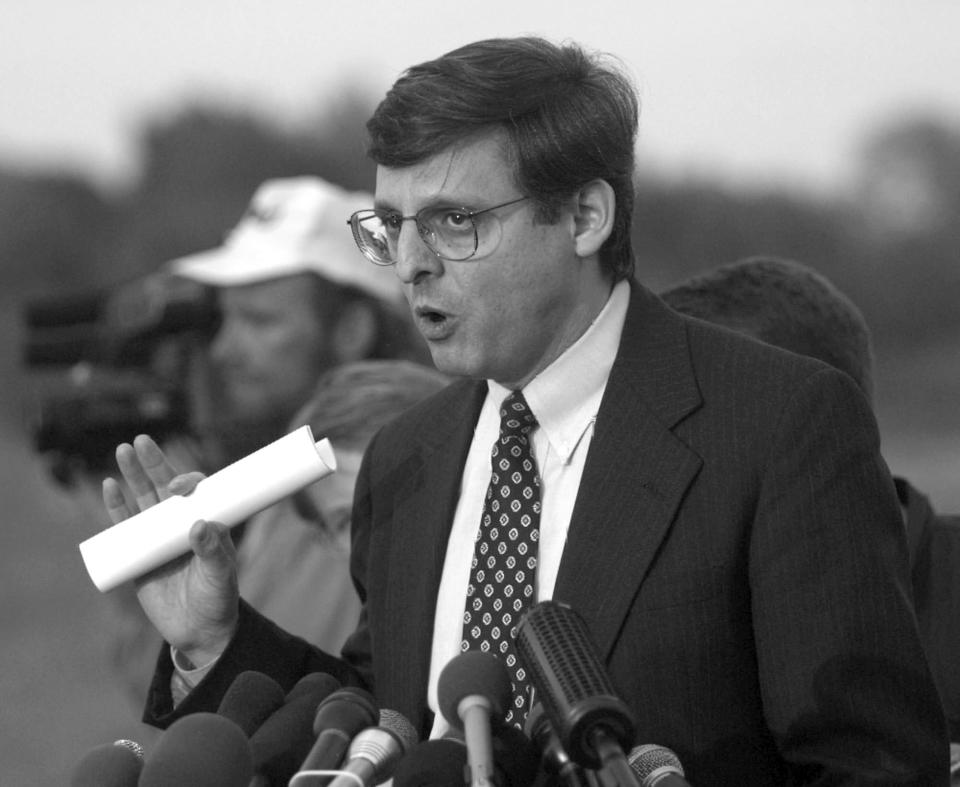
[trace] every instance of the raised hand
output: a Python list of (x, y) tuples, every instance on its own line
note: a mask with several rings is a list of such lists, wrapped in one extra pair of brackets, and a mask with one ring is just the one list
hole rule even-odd
[[(145, 613), (163, 637), (198, 667), (204, 665), (221, 653), (235, 630), (238, 612), (238, 595), (235, 551), (228, 529), (219, 523), (199, 521), (190, 530), (191, 553), (176, 559), (136, 580), (137, 594)], [(131, 444), (120, 444), (116, 451), (118, 467), (129, 490), (129, 498), (118, 480), (109, 477), (103, 481), (103, 500), (111, 521), (117, 523), (154, 505), (172, 495), (188, 495), (204, 476), (199, 471), (179, 475), (157, 444), (148, 436), (139, 434)]]

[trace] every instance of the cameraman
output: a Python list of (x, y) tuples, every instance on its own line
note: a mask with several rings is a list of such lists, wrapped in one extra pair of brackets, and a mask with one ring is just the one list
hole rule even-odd
[[(266, 180), (255, 192), (247, 210), (221, 246), (170, 261), (164, 268), (168, 275), (212, 288), (219, 322), (208, 343), (200, 348), (187, 385), (191, 425), (203, 455), (183, 463), (211, 472), (284, 435), (303, 406), (309, 402), (323, 374), (344, 363), (371, 359), (420, 359), (426, 352), (415, 336), (394, 270), (370, 265), (358, 251), (344, 218), (372, 201), (370, 194), (348, 191), (315, 177)], [(159, 640), (127, 589), (114, 594), (120, 601), (115, 665), (140, 700), (145, 677), (151, 673)], [(332, 595), (356, 597), (347, 570), (338, 573), (343, 589), (329, 588)], [(300, 557), (303, 564), (330, 562), (321, 546)], [(281, 602), (267, 587), (256, 598), (257, 605), (269, 608)], [(286, 529), (283, 510), (270, 513), (278, 530)], [(268, 542), (262, 548), (267, 553), (275, 547)], [(339, 630), (334, 620), (326, 628)], [(290, 521), (292, 530), (303, 523)], [(234, 534), (241, 541), (241, 527)]]
[(201, 379), (194, 387), (194, 419), (202, 432), (210, 436), (218, 454), (209, 459), (214, 468), (235, 460), (285, 433), (293, 416), (309, 398), (322, 372), (344, 362), (381, 358), (425, 358), (425, 350), (414, 335), (394, 271), (369, 265), (358, 251), (343, 218), (371, 201), (370, 194), (347, 192), (314, 176), (269, 180), (258, 187), (244, 216), (219, 247), (171, 261), (166, 268), (173, 274), (214, 288), (221, 322), (209, 346)]

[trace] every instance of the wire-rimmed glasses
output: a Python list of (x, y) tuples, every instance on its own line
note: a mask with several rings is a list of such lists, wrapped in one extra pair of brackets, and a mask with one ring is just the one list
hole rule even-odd
[(498, 245), (501, 230), (500, 221), (492, 211), (526, 200), (526, 195), (480, 210), (472, 211), (462, 207), (439, 206), (424, 208), (414, 215), (404, 216), (396, 211), (377, 209), (362, 210), (353, 213), (348, 221), (357, 245), (366, 257), (375, 264), (385, 266), (395, 264), (397, 260), (397, 248), (402, 222), (414, 220), (421, 239), (428, 248), (440, 258), (451, 261), (461, 261), (483, 256)]

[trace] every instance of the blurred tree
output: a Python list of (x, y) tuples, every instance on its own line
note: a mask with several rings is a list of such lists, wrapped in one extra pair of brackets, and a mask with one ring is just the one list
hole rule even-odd
[(193, 103), (171, 116), (162, 116), (146, 122), (140, 141), (142, 168), (137, 184), (123, 202), (125, 230), (118, 239), (117, 255), (142, 273), (169, 259), (218, 244), (242, 214), (257, 186), (266, 179), (314, 173), (348, 188), (371, 188), (374, 167), (366, 158), (362, 142), (363, 124), (371, 107), (352, 94), (324, 102), (323, 117), (302, 128), (284, 128), (251, 111)]
[(864, 217), (873, 232), (886, 236), (892, 235), (935, 233), (956, 228), (960, 210), (960, 128), (951, 126), (941, 119), (929, 117), (913, 117), (891, 122), (879, 128), (866, 138), (861, 149), (857, 181), (857, 195)]
[(860, 246), (864, 289), (863, 308), (874, 329), (878, 342), (896, 350), (944, 340), (956, 342), (960, 334), (960, 203), (960, 128), (935, 117), (914, 117), (895, 120), (879, 128), (864, 141), (859, 158), (854, 202), (862, 235)]
[(676, 282), (694, 273), (747, 256), (760, 254), (794, 258), (816, 266), (833, 278), (845, 278), (851, 239), (848, 234), (846, 217), (835, 205), (815, 202), (787, 192), (765, 192), (729, 191), (713, 183), (692, 181), (675, 183), (649, 181), (638, 183), (633, 240), (638, 260), (638, 275), (656, 289)]
[(0, 169), (0, 286), (7, 295), (41, 291), (53, 285), (58, 288), (86, 288), (95, 283), (104, 283), (110, 275), (104, 253), (110, 234), (115, 227), (116, 213), (106, 199), (80, 177), (67, 174), (23, 173)]

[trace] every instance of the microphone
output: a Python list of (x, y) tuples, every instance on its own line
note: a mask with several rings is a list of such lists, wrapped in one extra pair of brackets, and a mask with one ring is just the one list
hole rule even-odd
[(370, 693), (360, 688), (346, 687), (335, 691), (322, 701), (317, 709), (313, 725), (313, 732), (317, 737), (301, 766), (290, 782), (291, 787), (300, 775), (307, 775), (319, 771), (329, 771), (338, 769), (343, 760), (352, 738), (367, 727), (375, 726), (378, 722), (379, 712)]
[(250, 787), (266, 787), (270, 785), (286, 785), (310, 750), (316, 738), (313, 732), (313, 721), (321, 701), (341, 687), (340, 682), (327, 673), (315, 672), (302, 677), (287, 694), (283, 705), (264, 721), (249, 741), (255, 775)]
[(392, 787), (450, 787), (454, 785), (463, 785), (468, 782), (466, 748), (464, 742), (456, 739), (443, 738), (424, 741), (413, 746), (397, 765), (392, 778)]
[(666, 747), (654, 744), (645, 744), (636, 747), (629, 753), (629, 764), (635, 775), (639, 778), (641, 787), (653, 787), (657, 784), (661, 787), (690, 787), (689, 783), (684, 779), (685, 773), (678, 757), (673, 751)]
[(524, 731), (540, 752), (541, 760), (545, 770), (557, 776), (566, 787), (586, 787), (587, 783), (578, 765), (572, 761), (562, 745), (546, 714), (542, 702), (535, 702), (532, 706), (525, 723)]
[(438, 704), (448, 723), (464, 733), (470, 777), (469, 783), (474, 787), (489, 787), (493, 785), (494, 763), (492, 739), (492, 723), (501, 724), (512, 695), (511, 682), (504, 663), (492, 654), (480, 651), (465, 651), (452, 659), (443, 667), (438, 680)]
[(536, 749), (526, 734), (514, 725), (502, 725), (493, 731), (493, 748), (495, 775), (495, 784), (499, 787), (528, 787), (533, 784), (539, 769), (540, 760)]
[(342, 775), (335, 777), (328, 787), (356, 787), (358, 780), (362, 787), (371, 787), (388, 779), (396, 764), (418, 740), (418, 734), (409, 720), (397, 711), (386, 709), (379, 709), (379, 726), (364, 729), (354, 737), (347, 752), (346, 762), (341, 769), (351, 776)]
[(636, 785), (636, 778), (629, 766), (623, 751), (631, 746), (635, 736), (635, 722), (630, 709), (616, 695), (609, 677), (599, 659), (583, 620), (570, 606), (554, 601), (542, 601), (530, 608), (520, 620), (516, 637), (518, 655), (530, 674), (531, 681), (566, 752), (581, 767), (596, 770), (606, 768), (613, 772), (623, 785)]
[(271, 714), (283, 705), (285, 697), (282, 687), (274, 680), (263, 673), (251, 670), (242, 672), (236, 677), (224, 695), (217, 710), (218, 714), (229, 719), (238, 725), (248, 739)]
[[(471, 777), (468, 762), (468, 750), (466, 742), (459, 738), (442, 738), (422, 742), (411, 747), (408, 753), (398, 763), (392, 776), (392, 787), (447, 787), (469, 784)], [(535, 783), (538, 767), (538, 758), (529, 740), (521, 730), (511, 725), (500, 727), (493, 739), (494, 777), (491, 782), (499, 787), (528, 787)]]
[(247, 787), (253, 775), (250, 747), (242, 729), (228, 718), (212, 712), (197, 712), (180, 718), (168, 728), (144, 763), (138, 787), (181, 787), (186, 784), (195, 787)]
[(90, 750), (78, 763), (71, 775), (70, 787), (136, 787), (143, 767), (143, 747), (134, 741), (121, 739), (109, 744), (102, 744)]

